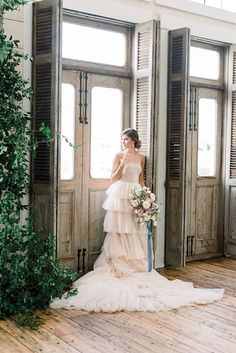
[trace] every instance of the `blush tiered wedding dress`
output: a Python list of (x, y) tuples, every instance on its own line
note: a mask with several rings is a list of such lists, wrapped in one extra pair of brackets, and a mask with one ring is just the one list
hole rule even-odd
[(123, 310), (128, 311), (149, 311), (153, 312), (161, 310), (167, 310), (195, 304), (204, 304), (212, 302), (219, 299), (223, 296), (224, 289), (206, 289), (194, 288), (192, 283), (179, 280), (169, 280), (157, 273), (154, 269), (150, 272), (147, 272), (147, 237), (145, 225), (138, 225), (134, 220), (133, 216), (129, 211), (129, 196), (133, 188), (140, 187), (139, 182), (139, 177), (141, 170), (140, 163), (133, 162), (126, 165), (123, 170), (121, 179), (111, 185), (107, 191), (107, 198), (102, 206), (107, 210), (104, 221), (104, 231), (108, 233), (105, 238), (101, 253), (94, 265), (94, 270), (88, 273), (73, 283), (73, 288), (78, 288), (78, 293), (74, 296), (70, 296), (66, 299), (66, 292), (61, 299), (54, 299), (50, 306), (54, 308), (77, 309), (98, 312), (114, 312)]

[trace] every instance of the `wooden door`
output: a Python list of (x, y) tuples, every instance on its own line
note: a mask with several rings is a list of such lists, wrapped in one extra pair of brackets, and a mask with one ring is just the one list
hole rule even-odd
[(221, 139), (222, 135), (222, 92), (219, 90), (191, 86), (190, 93), (189, 129), (190, 131), (188, 144), (187, 171), (187, 217), (186, 240), (186, 260), (189, 261), (215, 257), (223, 254), (223, 232), (222, 209), (221, 169), (222, 151)]
[[(83, 72), (63, 72), (62, 81), (61, 143), (60, 156), (59, 203), (58, 220), (59, 224), (58, 235), (57, 255), (63, 263), (82, 273), (92, 268), (94, 262), (100, 252), (104, 237), (103, 226), (104, 211), (101, 206), (106, 196), (105, 191), (110, 184), (111, 165), (114, 154), (120, 150), (120, 141), (121, 131), (129, 126), (130, 108), (130, 83), (129, 79)], [(70, 144), (78, 145), (78, 150), (74, 151)]]

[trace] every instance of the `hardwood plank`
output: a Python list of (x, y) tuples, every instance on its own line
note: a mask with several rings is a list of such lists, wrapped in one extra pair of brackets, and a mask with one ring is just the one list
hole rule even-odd
[(214, 263), (215, 266), (222, 267), (232, 270), (236, 271), (236, 259), (232, 258), (228, 258), (223, 257), (223, 258), (207, 260), (206, 262), (209, 263)]
[(93, 322), (95, 314), (81, 315), (78, 316), (72, 320), (68, 318), (57, 310), (57, 312), (50, 316), (50, 320), (44, 324), (44, 327), (52, 333), (81, 352), (86, 352), (90, 353), (95, 352), (99, 345), (99, 352), (103, 352), (105, 353), (110, 349), (118, 353), (124, 353), (124, 351), (114, 344), (109, 340), (109, 336), (105, 334), (103, 328), (98, 334), (88, 326), (82, 324), (83, 318), (89, 316), (91, 321)]
[[(30, 353), (34, 351), (29, 349), (28, 349), (25, 344), (20, 342), (10, 333), (0, 327), (0, 352), (3, 353)], [(0, 321), (1, 323), (1, 319)]]
[[(128, 320), (127, 319), (126, 313), (122, 312), (121, 313), (111, 314), (106, 314), (100, 315), (95, 318), (90, 317), (84, 317), (84, 324), (95, 332), (99, 333), (104, 334), (104, 330), (111, 341), (116, 344), (123, 349), (128, 352), (136, 353), (144, 353), (142, 352), (151, 353), (156, 353), (158, 349), (162, 349), (165, 348), (165, 352), (172, 352), (175, 344), (171, 337), (172, 342), (168, 342), (168, 338), (162, 339), (161, 337), (155, 338), (152, 331), (151, 334), (146, 327), (142, 325), (140, 327), (140, 321), (135, 322), (133, 319), (131, 323), (127, 324)], [(101, 328), (103, 329), (103, 333), (101, 332)]]
[(161, 325), (163, 332), (167, 336), (169, 332), (176, 336), (176, 340), (180, 340), (180, 342), (186, 343), (190, 341), (196, 352), (200, 351), (207, 352), (214, 352), (221, 353), (225, 352), (225, 348), (227, 345), (227, 353), (235, 351), (236, 345), (235, 343), (228, 339), (230, 335), (220, 334), (213, 329), (202, 324), (202, 322), (197, 321), (184, 317), (180, 312), (185, 312), (190, 310), (193, 308), (183, 308), (174, 312), (175, 311), (159, 312), (158, 318), (150, 313), (142, 313), (141, 317), (143, 321), (145, 317), (146, 318), (153, 323), (157, 322)]
[(64, 343), (64, 341), (57, 337), (53, 335), (48, 331), (43, 328), (43, 324), (38, 330), (27, 330), (16, 326), (13, 321), (7, 320), (3, 321), (0, 321), (0, 328), (2, 328), (16, 340), (27, 347), (27, 349), (35, 352), (66, 353), (78, 353), (78, 351), (69, 345)]

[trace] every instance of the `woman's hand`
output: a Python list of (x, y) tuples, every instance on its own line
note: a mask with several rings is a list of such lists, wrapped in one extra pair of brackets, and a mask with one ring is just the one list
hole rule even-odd
[(124, 154), (118, 153), (115, 157), (113, 161), (112, 171), (111, 180), (112, 183), (120, 179), (122, 174), (122, 171), (127, 160), (127, 157), (126, 159)]
[(124, 152), (123, 157), (124, 158), (120, 159), (120, 165), (122, 166), (126, 166), (124, 165), (128, 162), (129, 158), (127, 154), (125, 153)]

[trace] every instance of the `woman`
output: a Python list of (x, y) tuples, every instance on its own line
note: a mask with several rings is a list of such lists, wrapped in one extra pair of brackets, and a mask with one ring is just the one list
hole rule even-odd
[(98, 311), (113, 312), (122, 310), (131, 311), (153, 311), (166, 310), (183, 306), (189, 306), (196, 303), (208, 303), (221, 298), (223, 294), (223, 289), (204, 289), (194, 288), (192, 283), (178, 280), (170, 281), (160, 275), (154, 270), (147, 272), (147, 237), (145, 225), (140, 225), (134, 221), (133, 215), (129, 211), (129, 196), (133, 189), (144, 185), (143, 173), (145, 157), (137, 151), (141, 145), (137, 131), (129, 128), (122, 132), (123, 152), (118, 153), (114, 158), (111, 178), (112, 184), (107, 191), (107, 198), (103, 205), (106, 212), (104, 223), (104, 230), (107, 234), (104, 241), (101, 254), (96, 261), (93, 270), (74, 283), (74, 288), (78, 288), (78, 294), (68, 298), (64, 295), (62, 299), (55, 299), (51, 305), (55, 308), (78, 309), (89, 311)]

